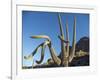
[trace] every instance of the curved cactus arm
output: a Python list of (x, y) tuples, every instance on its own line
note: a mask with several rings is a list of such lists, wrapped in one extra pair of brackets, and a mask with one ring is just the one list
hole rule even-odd
[(56, 54), (54, 47), (53, 49), (51, 45), (48, 45), (49, 49), (52, 59), (53, 60), (55, 64), (59, 66), (61, 64), (61, 60), (59, 58)]
[[(32, 58), (36, 53), (39, 48), (44, 44), (44, 42), (39, 45), (38, 46), (29, 56), (24, 56), (24, 59), (28, 59), (26, 60), (32, 59)], [(32, 36), (29, 38), (39, 39), (43, 38), (49, 40), (47, 41), (51, 41), (49, 37), (45, 35), (34, 35), (36, 36)]]
[(44, 59), (44, 55), (45, 49), (47, 45), (48, 43), (49, 45), (49, 41), (45, 41), (43, 45), (42, 44), (41, 53), (41, 57), (39, 61), (36, 60), (37, 65), (38, 64), (42, 63), (43, 59)]
[(42, 48), (40, 47), (44, 44), (42, 43), (39, 45), (38, 46), (29, 56), (24, 56), (24, 59), (28, 60), (32, 60), (34, 55), (35, 55), (39, 48)]
[(41, 49), (41, 57), (39, 61), (37, 59), (36, 62), (38, 64), (42, 63), (42, 62), (44, 58), (44, 53), (45, 49), (44, 44)]
[(75, 55), (75, 51), (76, 41), (76, 17), (74, 15), (74, 19), (73, 32), (73, 38), (72, 47), (69, 57), (69, 62), (71, 62)]
[(49, 37), (46, 35), (34, 35), (36, 36), (32, 36), (29, 38), (39, 39), (43, 38), (49, 40), (47, 41), (51, 41)]

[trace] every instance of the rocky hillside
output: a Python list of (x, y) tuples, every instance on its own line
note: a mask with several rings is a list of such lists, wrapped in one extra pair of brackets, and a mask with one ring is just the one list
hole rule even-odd
[(77, 42), (76, 47), (76, 52), (81, 50), (85, 52), (89, 52), (89, 38), (87, 37), (83, 37)]

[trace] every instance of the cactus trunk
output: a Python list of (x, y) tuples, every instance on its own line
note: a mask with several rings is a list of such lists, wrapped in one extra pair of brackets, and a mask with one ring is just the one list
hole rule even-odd
[[(64, 44), (63, 40), (62, 42), (61, 40), (61, 65), (63, 66), (67, 66), (65, 65), (66, 57), (66, 50)], [(58, 18), (60, 30), (60, 34), (64, 41), (64, 33), (62, 27), (61, 19), (60, 14), (58, 14)]]

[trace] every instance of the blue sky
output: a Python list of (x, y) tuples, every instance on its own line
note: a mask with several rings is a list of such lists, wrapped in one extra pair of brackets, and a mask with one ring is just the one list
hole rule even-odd
[[(55, 49), (58, 55), (60, 52), (60, 41), (58, 37), (56, 37), (60, 34), (58, 19), (57, 14), (59, 13), (54, 12), (43, 12), (27, 11), (23, 11), (22, 14), (22, 26), (23, 34), (22, 32), (23, 38), (22, 36), (23, 40), (22, 38), (23, 45), (22, 43), (23, 47), (23, 56), (31, 54), (31, 53), (38, 45), (44, 41), (44, 39), (34, 39), (30, 38), (30, 36), (35, 35), (46, 35), (50, 37), (52, 41), (53, 46)], [(72, 45), (73, 30), (74, 16), (76, 16), (76, 41), (77, 41), (81, 38), (85, 36), (89, 37), (89, 14), (75, 13), (60, 13), (61, 14), (61, 18), (64, 31), (64, 34), (66, 34), (66, 19), (68, 22), (69, 33), (70, 45)], [(46, 48), (45, 51), (45, 57), (43, 61), (43, 63), (44, 61), (45, 63), (48, 58), (51, 58), (48, 48)], [(40, 50), (39, 50), (34, 57), (34, 60), (39, 60), (40, 58)], [(26, 65), (27, 66), (32, 64), (32, 61), (28, 61), (23, 59), (23, 65)], [(65, 36), (66, 38), (66, 35)]]

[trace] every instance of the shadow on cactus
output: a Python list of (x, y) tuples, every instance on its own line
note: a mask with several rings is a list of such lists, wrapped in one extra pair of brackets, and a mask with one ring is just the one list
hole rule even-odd
[[(66, 33), (67, 39), (65, 39), (62, 25), (61, 18), (60, 14), (58, 14), (58, 18), (60, 31), (60, 35), (58, 35), (59, 40), (60, 38), (61, 44), (61, 51), (60, 55), (61, 53), (61, 58), (58, 57), (56, 51), (53, 47), (52, 45), (52, 41), (49, 36), (43, 35), (37, 35), (31, 36), (31, 38), (36, 39), (44, 39), (42, 38), (46, 39), (44, 42), (37, 46), (37, 48), (28, 56), (24, 56), (24, 59), (29, 60), (27, 59), (32, 59), (33, 58), (34, 60), (34, 56), (37, 52), (40, 47), (41, 49), (41, 56), (40, 60), (36, 60), (37, 65), (38, 64), (41, 64), (44, 58), (45, 50), (46, 46), (49, 48), (50, 54), (52, 58), (53, 59), (48, 59), (47, 64), (48, 65), (53, 64), (57, 66), (65, 66), (63, 67), (67, 66), (68, 66), (68, 65), (72, 60), (75, 54), (75, 50), (76, 40), (76, 17), (74, 17), (74, 20), (72, 28), (73, 26), (73, 37), (72, 48), (70, 52), (69, 51), (69, 43), (70, 43), (69, 39), (68, 24), (66, 21)], [(31, 66), (34, 67), (34, 66), (35, 65)]]

